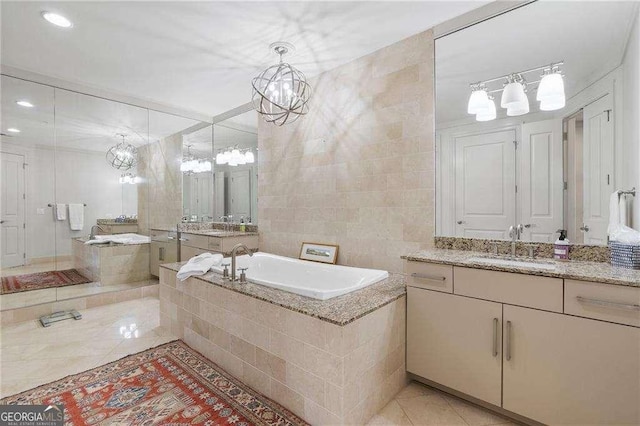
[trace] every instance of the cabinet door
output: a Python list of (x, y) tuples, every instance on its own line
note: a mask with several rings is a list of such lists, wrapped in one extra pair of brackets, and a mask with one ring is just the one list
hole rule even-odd
[(502, 304), (480, 300), (412, 287), (408, 287), (407, 312), (407, 370), (414, 374), (499, 406), (501, 402), (501, 332)]
[(152, 241), (150, 245), (150, 274), (159, 277), (160, 254), (160, 247), (162, 243)]
[(208, 250), (182, 245), (181, 244), (180, 251), (180, 260), (183, 261), (187, 261), (193, 257), (203, 253), (208, 252)]
[(503, 384), (503, 408), (546, 424), (605, 425), (640, 424), (640, 329), (588, 319), (505, 305), (504, 310), (504, 357)]

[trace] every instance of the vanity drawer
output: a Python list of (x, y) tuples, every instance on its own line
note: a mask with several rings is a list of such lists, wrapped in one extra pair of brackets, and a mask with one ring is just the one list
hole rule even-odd
[(453, 293), (453, 267), (449, 265), (436, 264), (430, 263), (411, 261), (406, 261), (405, 266), (405, 271), (408, 276), (407, 285), (420, 288), (439, 291), (449, 293)]
[(564, 309), (567, 314), (613, 322), (632, 326), (640, 327), (640, 288), (620, 286), (572, 280), (565, 280), (565, 292)]
[(563, 279), (528, 275), (461, 267), (454, 267), (455, 283), (455, 294), (521, 306), (563, 313)]
[(183, 233), (181, 236), (181, 244), (186, 246), (198, 248), (205, 250), (209, 249), (209, 237), (205, 235), (187, 234)]

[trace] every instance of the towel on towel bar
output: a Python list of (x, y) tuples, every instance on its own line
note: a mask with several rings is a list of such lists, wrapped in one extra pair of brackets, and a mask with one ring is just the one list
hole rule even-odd
[(180, 269), (177, 274), (177, 278), (183, 281), (192, 276), (205, 274), (214, 266), (220, 265), (223, 259), (223, 255), (219, 254), (203, 253), (192, 258), (184, 265)]
[(58, 221), (62, 221), (66, 220), (67, 217), (66, 212), (66, 204), (57, 203), (56, 205), (55, 203), (55, 212), (56, 218)]
[(69, 204), (69, 221), (70, 229), (74, 231), (79, 231), (83, 230), (84, 226), (84, 204)]

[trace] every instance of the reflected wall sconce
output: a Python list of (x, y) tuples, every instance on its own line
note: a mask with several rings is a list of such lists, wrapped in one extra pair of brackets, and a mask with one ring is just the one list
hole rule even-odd
[(138, 183), (138, 179), (136, 175), (134, 175), (131, 173), (125, 173), (127, 174), (122, 174), (119, 179), (119, 183), (122, 184), (134, 184)]
[(215, 160), (217, 165), (224, 165), (235, 166), (255, 163), (255, 155), (251, 149), (247, 149), (241, 150), (236, 146), (234, 147), (228, 147), (225, 149), (220, 149), (217, 154)]
[[(530, 112), (529, 100), (526, 93), (537, 85), (536, 100), (540, 102), (540, 111), (552, 111), (564, 108), (566, 103), (563, 77), (560, 67), (565, 63), (562, 61), (548, 65), (534, 68), (470, 84), (471, 92), (467, 107), (467, 112), (476, 116), (476, 121), (490, 121), (497, 117), (494, 98), (492, 94), (502, 92), (500, 100), (500, 107), (506, 109), (507, 116), (520, 116)], [(528, 82), (525, 77), (526, 74), (534, 73), (542, 71), (539, 80)], [(488, 89), (489, 84), (503, 81), (503, 87), (494, 89)]]
[(212, 171), (212, 163), (209, 159), (205, 158), (198, 158), (190, 153), (190, 149), (191, 145), (187, 145), (187, 154), (183, 158), (180, 167), (181, 172), (188, 175), (198, 173), (208, 172)]
[(308, 103), (311, 95), (311, 86), (306, 82), (306, 78), (303, 73), (291, 65), (283, 61), (283, 55), (295, 51), (294, 45), (284, 42), (271, 43), (270, 47), (280, 58), (279, 63), (264, 70), (256, 77), (252, 81), (253, 94), (252, 101), (255, 108), (265, 121), (280, 126), (287, 123), (292, 123), (309, 111)]

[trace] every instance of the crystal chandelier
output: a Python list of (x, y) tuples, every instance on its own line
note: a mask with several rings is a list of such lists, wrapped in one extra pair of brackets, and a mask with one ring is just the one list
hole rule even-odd
[(196, 173), (210, 172), (212, 169), (212, 162), (205, 158), (197, 158), (190, 153), (190, 149), (191, 145), (187, 145), (187, 154), (183, 157), (180, 168), (181, 172), (188, 175)]
[(276, 42), (270, 46), (280, 57), (280, 62), (268, 68), (252, 80), (253, 92), (252, 101), (257, 112), (268, 122), (279, 126), (296, 121), (299, 117), (308, 113), (308, 102), (311, 95), (311, 87), (306, 81), (304, 74), (289, 64), (283, 61), (283, 55), (295, 49), (291, 44), (283, 42)]
[(225, 149), (221, 149), (219, 150), (215, 160), (217, 165), (222, 165), (226, 164), (230, 166), (235, 166), (247, 164), (251, 164), (255, 162), (255, 156), (251, 149), (241, 150), (237, 147), (228, 147)]
[(122, 141), (108, 150), (106, 154), (106, 160), (113, 168), (121, 170), (129, 170), (137, 165), (137, 148), (129, 143), (125, 142), (126, 134), (117, 134), (117, 136), (121, 137)]

